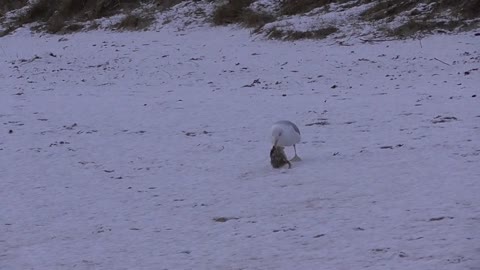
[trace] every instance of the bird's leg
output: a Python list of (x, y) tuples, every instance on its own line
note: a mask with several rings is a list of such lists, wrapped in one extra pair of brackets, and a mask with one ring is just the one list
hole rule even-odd
[(291, 160), (292, 162), (301, 161), (301, 158), (297, 155), (296, 151), (296, 147), (294, 143), (293, 148), (294, 146), (295, 155)]
[(291, 167), (291, 164), (287, 159), (286, 162), (288, 165), (288, 169), (292, 168)]

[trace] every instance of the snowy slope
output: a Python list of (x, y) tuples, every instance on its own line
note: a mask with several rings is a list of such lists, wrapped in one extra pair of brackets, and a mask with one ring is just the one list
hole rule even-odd
[[(251, 38), (248, 32), (233, 28), (201, 28), (179, 32), (170, 28), (152, 32), (130, 33), (93, 32), (64, 36), (35, 36), (23, 30), (0, 40), (0, 269), (392, 269), (480, 269), (480, 37), (470, 33), (447, 36), (434, 36), (418, 41), (395, 41), (370, 44), (350, 40), (351, 46), (340, 46), (331, 41), (285, 43)], [(273, 121), (286, 118), (297, 123), (303, 133), (303, 142), (296, 148), (304, 161), (293, 164), (292, 169), (272, 169), (269, 164), (269, 129)]]

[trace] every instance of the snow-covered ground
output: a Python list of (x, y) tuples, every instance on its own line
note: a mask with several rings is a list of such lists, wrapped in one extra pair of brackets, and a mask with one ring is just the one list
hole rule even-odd
[[(432, 36), (422, 40), (382, 42), (371, 44), (352, 39), (346, 47), (331, 41), (278, 42), (251, 38), (248, 31), (232, 28), (200, 28), (180, 32), (169, 29), (134, 33), (91, 32), (65, 36), (33, 35), (21, 30), (0, 40), (0, 269), (304, 269), (480, 269), (480, 37), (471, 32), (448, 36)], [(269, 163), (269, 127), (280, 118), (297, 122), (304, 140), (296, 149), (304, 161), (293, 163), (292, 169), (272, 169)]]

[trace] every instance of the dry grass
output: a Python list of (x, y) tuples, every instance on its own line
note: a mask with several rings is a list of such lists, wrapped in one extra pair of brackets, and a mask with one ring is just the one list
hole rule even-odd
[(7, 26), (7, 28), (5, 30), (1, 31), (0, 32), (0, 38), (5, 36), (13, 32), (13, 30), (14, 32), (16, 28), (13, 26)]
[(396, 28), (387, 30), (387, 34), (390, 36), (393, 36), (401, 38), (406, 38), (418, 35), (424, 35), (422, 34), (432, 33), (435, 31), (441, 31), (443, 30), (452, 31), (460, 27), (465, 27), (466, 25), (458, 21), (441, 22), (437, 21), (419, 20), (412, 19), (404, 24)]
[(27, 12), (22, 18), (23, 22), (46, 21), (52, 17), (52, 16), (67, 17), (75, 18), (81, 20), (94, 19), (115, 14), (120, 8), (134, 8), (139, 6), (139, 1), (99, 0), (39, 0), (30, 6)]
[(293, 15), (305, 13), (310, 11), (316, 8), (322, 7), (329, 4), (338, 1), (332, 0), (282, 0), (280, 4), (280, 13), (283, 15)]
[(298, 31), (288, 30), (284, 31), (277, 28), (273, 28), (268, 32), (267, 36), (272, 39), (276, 39), (292, 41), (296, 40), (307, 39), (323, 39), (334, 33), (338, 31), (338, 28), (331, 26), (315, 30), (307, 31)]
[(242, 15), (242, 24), (247, 27), (258, 28), (262, 27), (263, 26), (268, 23), (275, 21), (275, 17), (273, 15), (263, 12), (257, 12), (250, 9), (246, 9)]
[(479, 18), (480, 16), (480, 0), (444, 0), (439, 2), (437, 5), (437, 8), (442, 9), (450, 8), (451, 9), (457, 14), (462, 17), (468, 19)]
[(244, 14), (253, 1), (254, 0), (230, 0), (224, 4), (217, 7), (214, 12), (212, 20), (215, 25), (225, 25), (242, 22)]
[(26, 5), (28, 1), (26, 0), (2, 0), (0, 4), (0, 16), (2, 16), (9, 11), (13, 10), (18, 9), (25, 6)]
[[(411, 19), (404, 24), (396, 28), (387, 30), (386, 33), (390, 36), (394, 36), (403, 38), (430, 33), (437, 31), (452, 31), (457, 29), (464, 30), (470, 29), (478, 26), (478, 22), (467, 22), (467, 20), (480, 17), (480, 0), (425, 0), (421, 2), (432, 7), (427, 10), (419, 10), (415, 8), (420, 2), (416, 0), (381, 0), (361, 14), (362, 18), (368, 21), (377, 21), (382, 20), (389, 22), (400, 15), (408, 16)], [(454, 16), (449, 16), (448, 21), (445, 20), (446, 14), (450, 14)]]
[(237, 23), (241, 24), (247, 27), (259, 28), (266, 24), (275, 20), (274, 16), (265, 12), (261, 12), (255, 11), (248, 7), (255, 1), (251, 0), (230, 0), (224, 4), (217, 7), (214, 12), (212, 20), (215, 25), (225, 25)]
[(129, 14), (117, 24), (113, 27), (115, 28), (123, 30), (129, 30), (131, 31), (136, 30), (140, 30), (145, 29), (151, 25), (154, 21), (154, 17), (150, 15), (130, 14)]
[(364, 11), (361, 15), (364, 19), (371, 21), (375, 21), (384, 19), (389, 18), (393, 19), (393, 17), (403, 12), (411, 9), (417, 5), (418, 1), (416, 0), (405, 0), (401, 1), (389, 0), (379, 1), (374, 5), (370, 8)]
[[(69, 21), (84, 21), (114, 14), (121, 8), (119, 0), (85, 0), (81, 1), (77, 0), (38, 0), (31, 5), (27, 10), (17, 21), (19, 26), (26, 23), (39, 22), (44, 22), (44, 30), (51, 33), (57, 33), (69, 25)], [(126, 2), (125, 5), (130, 5), (130, 2)]]
[[(480, 17), (480, 0), (425, 0), (421, 1), (413, 0), (404, 0), (400, 1), (396, 0), (380, 0), (375, 4), (360, 15), (367, 20), (374, 21), (386, 19), (391, 19), (400, 14), (407, 11), (412, 11), (410, 15), (414, 15), (416, 16), (421, 15), (427, 18), (432, 19), (436, 17), (441, 12), (449, 10), (453, 13), (461, 18), (468, 19), (476, 18)], [(421, 2), (428, 5), (432, 5), (432, 9), (428, 12), (415, 10), (414, 7), (418, 5)]]
[(365, 2), (369, 2), (374, 0), (281, 0), (280, 5), (280, 15), (292, 15), (308, 13), (314, 9), (322, 7), (329, 7), (327, 6), (334, 3), (338, 4), (342, 4), (349, 3), (349, 6), (354, 6)]
[[(45, 30), (51, 33), (56, 33), (66, 31), (68, 32), (77, 29), (82, 29), (77, 22), (83, 22), (120, 13), (127, 13), (134, 9), (139, 8), (146, 1), (136, 0), (38, 0), (30, 5), (26, 12), (18, 17), (15, 28), (27, 23), (40, 22), (43, 26), (38, 30)], [(135, 18), (130, 15), (118, 26), (123, 29), (142, 29), (151, 23), (152, 18), (149, 14), (143, 18)], [(155, 0), (154, 3), (157, 7), (157, 10), (165, 10), (185, 0)], [(7, 1), (9, 9), (19, 8), (27, 4), (27, 0), (19, 0), (17, 4), (13, 6), (14, 0), (2, 0)]]
[(176, 5), (184, 1), (185, 0), (156, 0), (155, 3), (158, 8), (163, 11)]
[[(428, 33), (437, 30), (471, 29), (480, 26), (480, 0), (332, 0), (279, 0), (279, 9), (268, 13), (255, 10), (250, 7), (255, 0), (224, 0), (214, 11), (212, 15), (212, 22), (216, 25), (240, 24), (246, 27), (261, 29), (265, 24), (275, 21), (277, 16), (302, 14), (307, 13), (317, 8), (329, 8), (331, 4), (340, 4), (344, 8), (370, 3), (375, 3), (361, 14), (361, 19), (368, 21), (378, 21), (389, 22), (401, 15), (411, 18), (408, 22), (394, 29), (385, 30), (391, 36), (407, 37), (420, 33)], [(116, 25), (116, 29), (134, 30), (143, 29), (149, 26), (153, 21), (153, 12), (162, 11), (187, 0), (35, 0), (14, 23), (3, 26), (7, 30), (0, 34), (7, 34), (26, 23), (39, 22), (39, 30), (54, 33), (60, 33), (76, 31), (83, 29), (82, 23), (103, 17), (119, 14), (128, 14), (123, 21)], [(321, 39), (337, 31), (336, 27), (327, 27), (319, 30), (302, 32), (271, 29), (267, 35), (272, 38), (289, 40), (306, 39)], [(0, 23), (5, 12), (24, 7), (28, 4), (29, 0), (0, 0)], [(156, 4), (155, 8), (143, 14), (132, 15), (132, 11), (140, 7), (146, 2)], [(414, 8), (419, 4), (425, 4), (431, 8), (427, 10), (418, 10)], [(218, 0), (208, 0), (212, 2), (221, 2)]]
[(267, 36), (268, 38), (281, 40), (283, 38), (284, 34), (284, 32), (275, 27), (274, 27), (267, 32)]

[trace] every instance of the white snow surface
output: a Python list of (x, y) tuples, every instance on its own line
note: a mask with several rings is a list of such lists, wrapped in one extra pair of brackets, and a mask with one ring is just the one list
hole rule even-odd
[[(199, 27), (181, 32), (168, 28), (155, 31), (118, 33), (99, 31), (62, 36), (40, 35), (21, 30), (0, 40), (0, 269), (301, 269), (480, 269), (480, 37), (470, 33), (431, 36), (422, 40), (380, 42), (371, 44), (354, 41), (351, 46), (340, 46), (328, 40), (320, 41), (284, 42), (252, 39), (247, 31), (235, 28)], [(271, 124), (280, 119), (289, 119), (299, 125), (303, 142), (296, 147), (303, 161), (294, 163), (291, 169), (272, 169), (269, 163), (269, 135)], [(287, 149), (287, 155), (293, 156), (293, 149)]]

